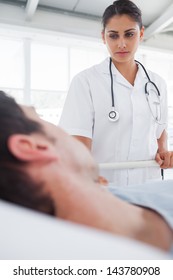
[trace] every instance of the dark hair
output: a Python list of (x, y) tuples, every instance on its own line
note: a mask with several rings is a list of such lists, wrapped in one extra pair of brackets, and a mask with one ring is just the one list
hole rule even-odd
[(28, 134), (28, 135), (35, 132), (44, 133), (40, 124), (34, 121), (27, 118), (19, 105), (15, 101), (12, 97), (7, 96), (3, 91), (0, 91), (0, 199), (2, 199), (11, 202), (52, 215), (54, 215), (55, 211), (53, 203), (50, 197), (44, 192), (43, 182), (38, 183), (34, 181), (24, 169), (26, 163), (19, 160), (12, 155), (8, 148), (7, 142), (10, 136), (17, 133)]
[(141, 29), (143, 25), (142, 22), (142, 15), (141, 11), (132, 1), (128, 0), (116, 0), (118, 1), (114, 1), (112, 5), (108, 6), (104, 12), (102, 18), (103, 30), (104, 30), (108, 22), (113, 16), (118, 15), (127, 15), (132, 18), (135, 22), (137, 22), (140, 28)]

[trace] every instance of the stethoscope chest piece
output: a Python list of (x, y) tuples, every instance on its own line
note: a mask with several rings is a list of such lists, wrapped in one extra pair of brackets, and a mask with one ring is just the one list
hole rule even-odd
[(108, 119), (112, 122), (115, 122), (119, 120), (119, 113), (117, 111), (113, 110), (111, 110), (108, 115)]

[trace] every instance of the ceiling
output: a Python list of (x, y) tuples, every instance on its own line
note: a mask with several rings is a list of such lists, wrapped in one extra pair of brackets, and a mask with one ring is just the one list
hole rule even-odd
[[(7, 27), (15, 32), (17, 30), (22, 29), (42, 31), (63, 33), (67, 34), (80, 35), (95, 38), (100, 38), (101, 26), (101, 18), (105, 8), (113, 2), (112, 0), (12, 0), (0, 0), (0, 28)], [(151, 47), (173, 51), (173, 0), (134, 0), (135, 4), (141, 9), (143, 17), (143, 23), (145, 27), (145, 38), (142, 44)]]

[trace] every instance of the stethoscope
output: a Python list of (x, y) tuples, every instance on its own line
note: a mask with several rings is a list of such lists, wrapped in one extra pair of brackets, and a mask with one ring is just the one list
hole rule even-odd
[[(139, 64), (141, 66), (145, 73), (148, 80), (148, 81), (145, 85), (145, 94), (146, 98), (151, 114), (157, 124), (163, 124), (159, 122), (161, 121), (161, 111), (160, 96), (160, 92), (158, 88), (154, 82), (152, 82), (143, 64), (136, 60), (134, 61)], [(113, 83), (112, 64), (112, 60), (110, 57), (109, 68), (110, 75), (111, 81), (111, 92), (112, 104), (112, 108), (108, 115), (109, 120), (113, 122), (115, 122), (119, 120), (119, 112), (115, 110), (114, 93), (113, 87)], [(149, 97), (150, 93), (148, 92), (150, 91), (149, 89), (152, 85), (154, 91), (157, 98), (157, 101), (154, 102), (156, 106), (156, 117), (154, 114), (150, 104)]]

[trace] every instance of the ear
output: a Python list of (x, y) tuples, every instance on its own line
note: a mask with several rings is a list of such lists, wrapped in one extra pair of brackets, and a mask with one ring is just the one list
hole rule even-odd
[(27, 162), (36, 161), (51, 160), (58, 159), (55, 155), (55, 151), (52, 144), (46, 139), (40, 136), (19, 134), (17, 134), (10, 136), (10, 137), (7, 144), (10, 152), (17, 158), (20, 160)]
[(144, 37), (144, 29), (145, 29), (143, 25), (140, 31), (140, 41), (142, 41)]
[(105, 44), (106, 43), (105, 40), (105, 33), (103, 29), (101, 33), (103, 43)]

